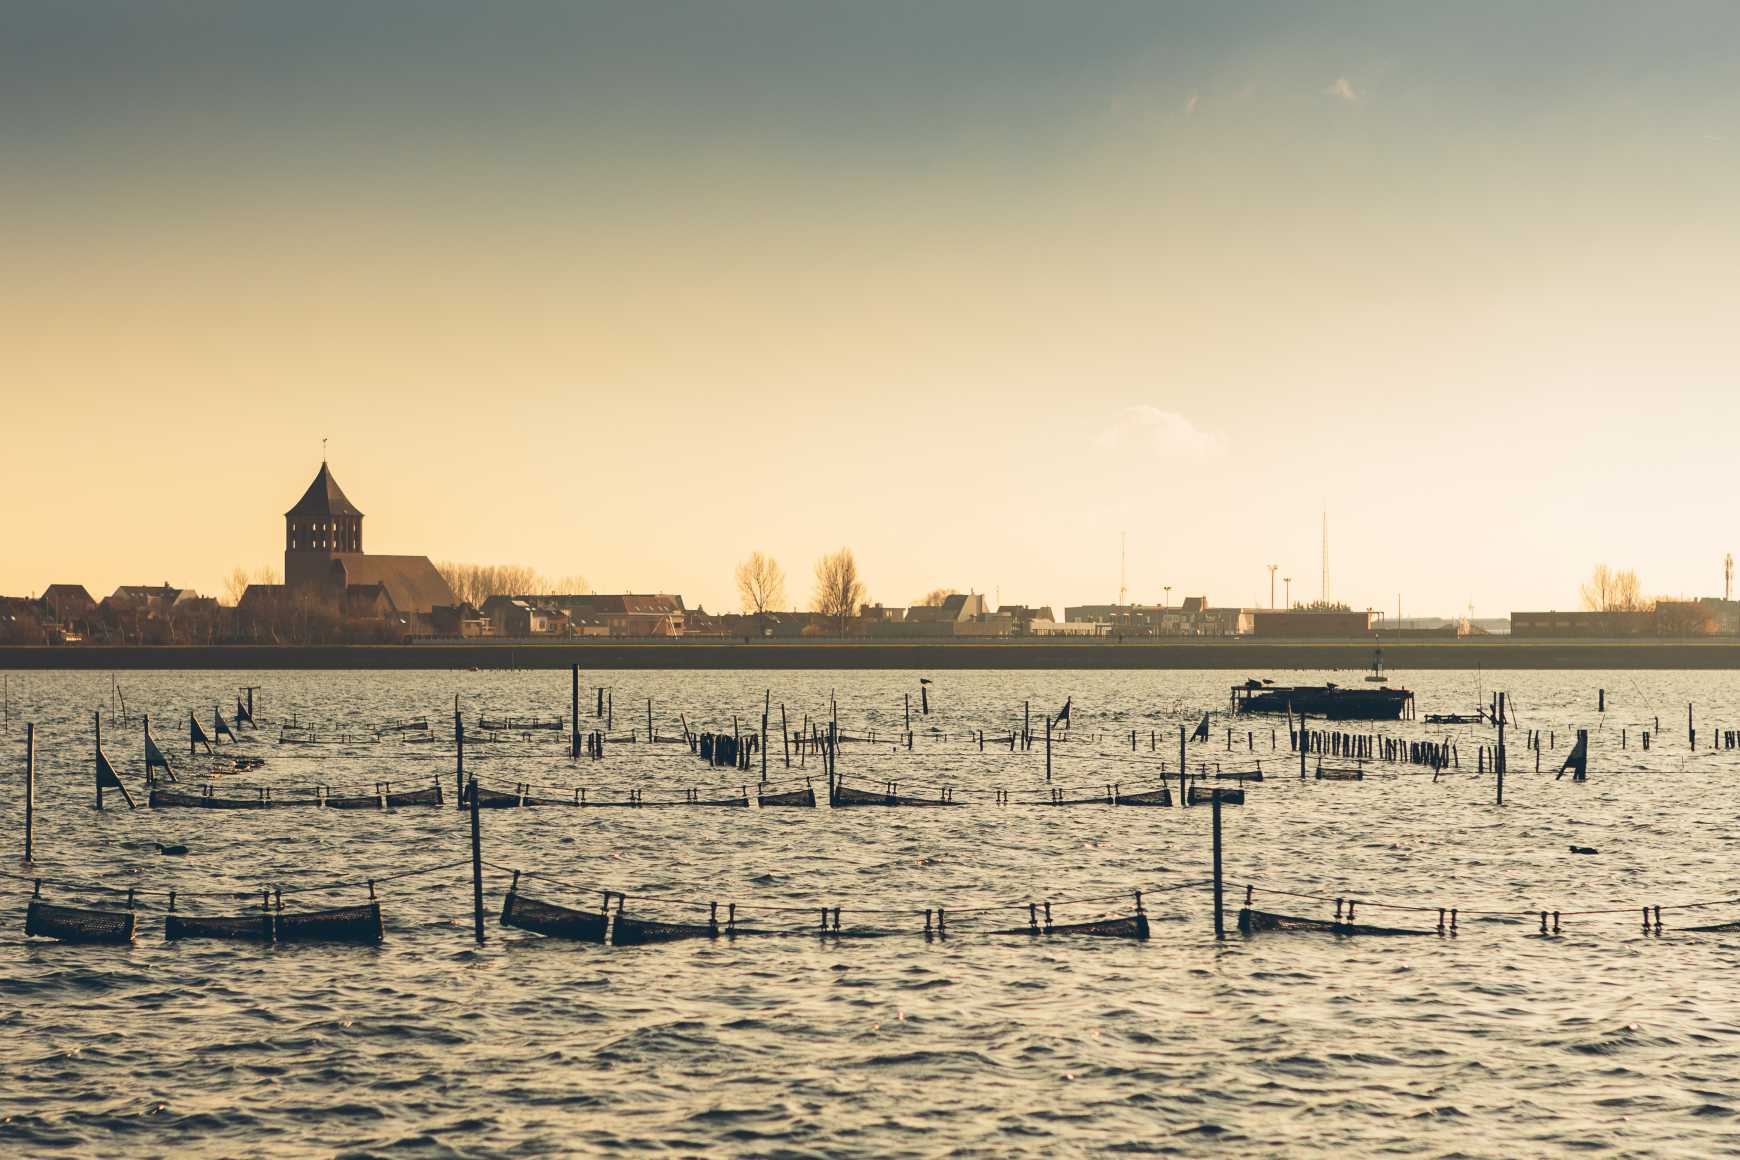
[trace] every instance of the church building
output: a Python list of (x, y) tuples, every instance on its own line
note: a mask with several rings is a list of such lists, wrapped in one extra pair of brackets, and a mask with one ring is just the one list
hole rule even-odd
[(350, 618), (375, 620), (398, 617), (410, 623), (428, 616), (433, 608), (456, 603), (450, 587), (427, 556), (370, 555), (363, 551), (362, 512), (347, 498), (324, 461), (300, 500), (285, 515), (284, 584), (250, 586), (237, 607), (244, 612), (280, 602), (286, 597), (298, 603), (312, 598)]

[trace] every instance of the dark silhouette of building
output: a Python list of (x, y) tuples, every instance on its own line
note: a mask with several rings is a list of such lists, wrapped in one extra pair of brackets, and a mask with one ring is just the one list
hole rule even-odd
[(237, 606), (244, 615), (257, 619), (283, 615), (285, 610), (318, 605), (343, 618), (354, 620), (395, 620), (409, 629), (435, 609), (456, 603), (450, 587), (427, 556), (370, 555), (363, 551), (362, 527), (363, 513), (347, 498), (324, 461), (300, 500), (285, 515), (284, 583), (280, 585), (250, 585)]
[(291, 588), (327, 583), (333, 560), (343, 553), (362, 553), (362, 513), (345, 495), (331, 474), (328, 464), (323, 461), (317, 474), (301, 498), (285, 515), (285, 585)]

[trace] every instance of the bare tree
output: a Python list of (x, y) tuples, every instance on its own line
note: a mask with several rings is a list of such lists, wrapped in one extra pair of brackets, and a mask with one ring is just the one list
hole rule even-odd
[(735, 575), (742, 611), (760, 616), (786, 602), (785, 579), (782, 569), (775, 560), (755, 550), (749, 557), (737, 565)]
[(524, 565), (482, 565), (445, 561), (435, 565), (453, 592), (456, 600), (477, 606), (495, 595), (521, 596), (588, 593), (592, 590), (583, 576), (570, 575), (551, 580), (544, 577), (535, 569)]
[(238, 603), (242, 595), (251, 582), (249, 573), (247, 569), (237, 566), (225, 577), (224, 583), (225, 601), (228, 605), (233, 606)]
[(240, 566), (235, 567), (224, 579), (224, 588), (227, 604), (232, 606), (237, 605), (248, 587), (255, 584), (278, 584), (282, 582), (276, 569), (266, 564), (251, 571)]
[(834, 622), (837, 632), (844, 634), (848, 623), (865, 599), (865, 590), (851, 549), (842, 547), (839, 551), (819, 558), (815, 567), (816, 584), (813, 611)]
[(921, 607), (941, 607), (950, 596), (958, 595), (958, 590), (946, 587), (940, 587), (931, 590), (916, 603)]
[(1580, 585), (1580, 597), (1584, 609), (1592, 611), (1646, 611), (1650, 606), (1643, 596), (1636, 572), (1630, 569), (1614, 570), (1604, 563), (1595, 566), (1589, 580)]

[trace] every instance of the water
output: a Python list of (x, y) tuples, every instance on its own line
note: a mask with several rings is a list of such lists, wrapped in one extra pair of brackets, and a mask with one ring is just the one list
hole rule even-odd
[[(1673, 933), (1690, 923), (1740, 917), (1740, 905), (1664, 913), (1665, 934), (1645, 937), (1630, 907), (1734, 897), (1736, 752), (1707, 749), (1721, 727), (1740, 728), (1740, 678), (1726, 673), (1498, 673), (1519, 712), (1503, 809), (1472, 765), (1484, 731), (1406, 723), (1370, 727), (1396, 737), (1458, 736), (1464, 768), (1435, 782), (1411, 766), (1358, 784), (1268, 779), (1226, 817), (1229, 908), (1246, 882), (1310, 893), (1462, 909), (1458, 938), (1386, 940), (1273, 934), (1214, 943), (1207, 892), (1159, 889), (1208, 876), (1208, 810), (994, 807), (989, 791), (1041, 792), (1045, 756), (920, 737), (913, 755), (849, 746), (842, 773), (958, 787), (960, 810), (496, 810), (483, 816), (486, 859), (604, 888), (693, 899), (843, 907), (845, 924), (906, 925), (903, 936), (828, 944), (806, 936), (616, 949), (546, 940), (495, 925), (506, 880), (491, 872), (489, 945), (472, 946), (468, 867), (380, 886), (388, 940), (378, 949), (165, 944), (156, 894), (129, 950), (28, 944), (20, 931), (29, 884), (5, 878), (0, 951), (0, 1143), (15, 1153), (464, 1155), (566, 1152), (781, 1156), (1059, 1156), (1108, 1154), (1709, 1155), (1740, 1150), (1740, 1045), (1730, 973), (1740, 964), (1740, 936)], [(20, 719), (39, 724), (38, 868), (55, 900), (80, 902), (64, 880), (191, 892), (329, 883), (466, 859), (469, 834), (457, 812), (92, 810), (89, 711), (110, 702), (109, 674), (13, 674), (0, 817), (20, 817)], [(453, 779), (447, 746), (277, 747), (279, 720), (342, 725), (451, 711), (566, 715), (567, 673), (121, 673), (129, 709), (152, 713), (160, 743), (186, 766), (185, 712), (233, 706), (237, 685), (258, 684), (264, 770), (225, 780), (283, 787)], [(1226, 704), (1229, 673), (943, 673), (924, 728), (1007, 730), (1030, 697), (1037, 723), (1073, 696), (1076, 738), (1056, 756), (1056, 784), (1086, 788), (1153, 777), (1147, 761), (1176, 754), (1177, 727)], [(896, 730), (916, 673), (611, 673), (617, 732), (643, 725), (649, 695), (661, 732), (757, 722), (765, 686), (793, 718), (825, 716), (832, 690), (848, 730)], [(575, 768), (557, 745), (470, 746), (466, 763), (489, 785), (644, 786), (648, 800), (721, 780), (677, 746), (618, 745)], [(1106, 894), (1145, 887), (1152, 940), (989, 938), (972, 931), (974, 903)], [(1554, 729), (1561, 757), (1578, 726), (1595, 730), (1589, 783), (1556, 782), (1522, 747), (1526, 728)], [(1471, 711), (1494, 674), (1402, 673), (1425, 711)], [(1210, 743), (1191, 759), (1296, 770), (1257, 718), (1257, 752), (1228, 754), (1219, 716)], [(1605, 909), (1626, 914), (1566, 919), (1560, 938), (1540, 939), (1538, 918), (1469, 918), (1468, 910)], [(138, 726), (110, 726), (105, 746), (140, 795)], [(961, 912), (947, 941), (925, 941), (920, 918), (867, 911), (941, 906)], [(1275, 896), (1269, 907), (1326, 918), (1333, 906)], [(1362, 920), (1435, 923), (1435, 917), (1361, 909)], [(1686, 701), (1696, 701), (1701, 750), (1687, 751)], [(236, 912), (246, 903), (182, 899), (180, 908)], [(1636, 735), (1660, 714), (1663, 733), (1645, 754)], [(183, 860), (156, 855), (158, 841), (190, 845)], [(356, 887), (318, 898), (332, 906), (367, 895)]]

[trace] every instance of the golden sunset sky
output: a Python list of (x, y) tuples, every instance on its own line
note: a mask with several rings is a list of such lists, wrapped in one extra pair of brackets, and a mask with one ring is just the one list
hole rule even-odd
[(1740, 355), (1740, 5), (1729, 3), (1025, 3), (1013, 0), (847, 3), (19, 3), (0, 13), (0, 350), (5, 350), (2, 593), (165, 581), (216, 593), (230, 568), (279, 562), (283, 521), (329, 446), (334, 473), (364, 513), (367, 548), (584, 574), (599, 591), (674, 591), (713, 610), (735, 607), (732, 565), (754, 548), (780, 559), (801, 604), (818, 554), (851, 545), (875, 600), (905, 604), (938, 584), (1055, 606), (1116, 598), (1120, 532), (1128, 531), (1131, 598), (1267, 604), (1269, 562), (1317, 597), (1320, 508), (1330, 508), (1332, 596), (1409, 615), (1569, 606), (1594, 562), (1636, 567), (1650, 593), (1719, 594), (1734, 482)]

